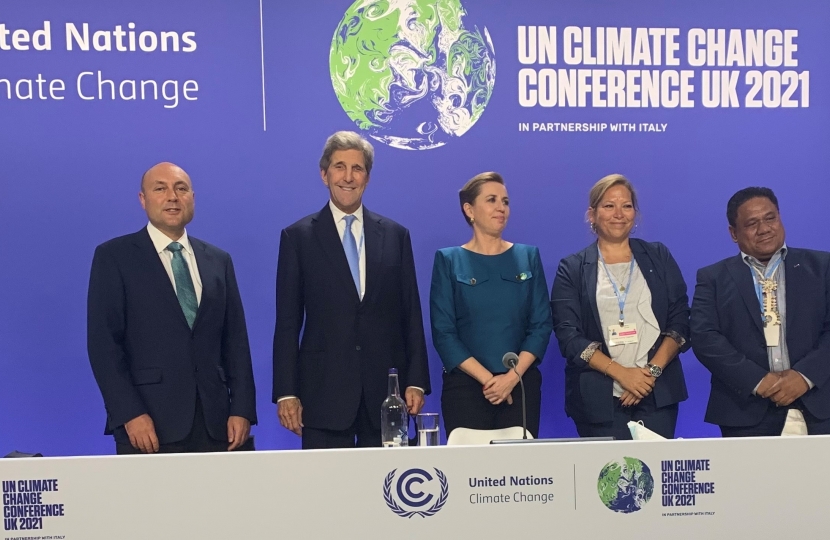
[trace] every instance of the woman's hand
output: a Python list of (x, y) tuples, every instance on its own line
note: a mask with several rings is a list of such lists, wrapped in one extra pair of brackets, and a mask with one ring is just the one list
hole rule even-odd
[(519, 380), (517, 375), (514, 372), (510, 371), (507, 373), (496, 375), (489, 379), (483, 386), (483, 393), (485, 398), (493, 405), (497, 405), (505, 401), (512, 405), (512, 399), (511, 392)]
[(652, 390), (656, 381), (647, 368), (631, 367), (633, 368), (622, 368), (616, 371), (614, 375), (615, 380), (628, 392), (636, 398), (640, 400), (647, 396)]
[(626, 390), (619, 398), (620, 402), (623, 407), (628, 407), (637, 405), (641, 400), (633, 395), (632, 393)]

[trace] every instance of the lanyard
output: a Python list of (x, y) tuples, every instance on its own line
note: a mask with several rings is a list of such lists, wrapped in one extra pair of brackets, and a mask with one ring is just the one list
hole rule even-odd
[(620, 326), (624, 326), (624, 307), (630, 288), (635, 264), (635, 260), (632, 254), (629, 272), (628, 282), (623, 290), (623, 294), (621, 294), (609, 271), (602, 255), (601, 250), (598, 249), (599, 255), (599, 259), (613, 288), (614, 293), (617, 299), (619, 308), (619, 320)]
[(772, 279), (775, 275), (783, 259), (780, 257), (772, 267), (767, 267), (763, 273), (750, 263), (750, 268), (753, 270), (752, 275), (756, 293), (762, 313), (764, 312), (763, 292), (760, 281), (762, 280), (766, 281)]

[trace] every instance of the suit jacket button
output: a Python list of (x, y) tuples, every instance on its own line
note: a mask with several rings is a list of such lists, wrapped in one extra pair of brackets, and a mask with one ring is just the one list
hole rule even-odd
[(361, 346), (359, 345), (358, 344), (355, 348), (356, 351), (360, 351), (361, 350)]

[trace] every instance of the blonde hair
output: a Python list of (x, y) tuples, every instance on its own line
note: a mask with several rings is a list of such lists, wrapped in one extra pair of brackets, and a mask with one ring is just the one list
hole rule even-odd
[[(586, 219), (590, 224), (590, 217), (592, 212), (596, 212), (597, 207), (608, 190), (614, 186), (618, 185), (622, 185), (630, 192), (631, 200), (637, 215), (639, 216), (639, 209), (636, 191), (630, 181), (623, 174), (614, 173), (604, 177), (594, 184), (589, 193), (589, 208), (586, 212)], [(593, 223), (591, 227), (594, 231)]]

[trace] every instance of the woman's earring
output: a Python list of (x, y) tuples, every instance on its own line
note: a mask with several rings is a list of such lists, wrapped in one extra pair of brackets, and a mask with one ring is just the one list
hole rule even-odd
[(593, 233), (596, 233), (596, 224), (593, 222), (590, 223), (590, 228)]
[(473, 224), (475, 221), (474, 217), (471, 217), (470, 219), (470, 223)]

